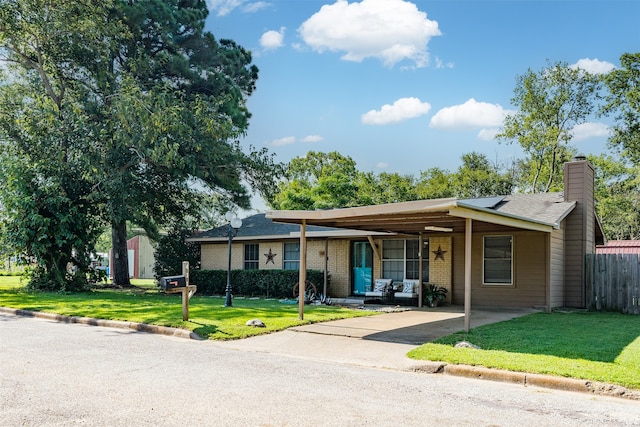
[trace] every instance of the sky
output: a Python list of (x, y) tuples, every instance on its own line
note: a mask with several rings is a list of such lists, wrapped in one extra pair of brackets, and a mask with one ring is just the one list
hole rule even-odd
[[(640, 51), (640, 0), (498, 0), (336, 0), (207, 0), (210, 12), (205, 29), (219, 39), (231, 39), (252, 52), (253, 62), (260, 69), (256, 89), (247, 102), (252, 118), (242, 145), (268, 149), (282, 163), (311, 151), (338, 152), (355, 160), (358, 170), (419, 175), (421, 171), (437, 167), (453, 172), (461, 165), (461, 155), (474, 151), (484, 154), (492, 163), (507, 164), (523, 156), (519, 145), (500, 143), (493, 138), (500, 128), (506, 115), (517, 110), (512, 103), (517, 76), (531, 70), (537, 73), (552, 63), (561, 62), (599, 74), (618, 67), (622, 53)], [(593, 117), (574, 131), (573, 143), (583, 155), (605, 152), (611, 118)], [(255, 197), (254, 208), (264, 211), (264, 203)]]

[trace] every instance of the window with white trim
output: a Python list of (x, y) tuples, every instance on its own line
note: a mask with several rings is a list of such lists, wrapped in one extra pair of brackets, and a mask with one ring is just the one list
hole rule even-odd
[(283, 269), (288, 270), (299, 270), (300, 262), (300, 242), (294, 243), (284, 243)]
[(255, 270), (259, 269), (259, 244), (244, 244), (244, 270)]
[(484, 236), (483, 253), (483, 283), (490, 285), (511, 285), (513, 282), (513, 266), (512, 262), (513, 244), (513, 236), (507, 235), (505, 236)]
[[(419, 250), (419, 240), (415, 239), (399, 240), (383, 240), (382, 247), (382, 277), (399, 281), (406, 279), (419, 279), (419, 261), (420, 257)], [(423, 275), (422, 280), (428, 283), (429, 277), (429, 245), (428, 240), (423, 240)]]

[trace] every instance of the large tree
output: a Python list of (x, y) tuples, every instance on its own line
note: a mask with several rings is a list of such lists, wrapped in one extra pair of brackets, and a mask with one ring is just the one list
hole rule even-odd
[(530, 69), (524, 74), (517, 77), (512, 104), (518, 107), (518, 111), (506, 117), (503, 128), (496, 137), (502, 141), (520, 143), (527, 157), (520, 162), (521, 176), (522, 180), (519, 184), (521, 191), (532, 192), (546, 192), (560, 189), (562, 185), (562, 164), (571, 158), (574, 149), (570, 145), (573, 127), (587, 121), (596, 107), (595, 101), (600, 85), (599, 78), (581, 69), (571, 68), (565, 63), (556, 63), (536, 72)]
[(624, 240), (629, 239), (640, 239), (640, 165), (633, 166), (623, 161), (607, 155), (589, 156), (589, 161), (595, 166), (595, 192), (597, 212), (602, 221), (604, 232), (608, 239)]
[[(246, 107), (246, 99), (255, 88), (258, 70), (251, 62), (251, 53), (229, 40), (218, 41), (203, 29), (208, 10), (203, 0), (160, 0), (103, 2), (95, 6), (90, 2), (21, 1), (15, 0), (0, 3), (7, 26), (0, 27), (0, 38), (7, 59), (17, 64), (31, 76), (56, 105), (64, 106), (67, 99), (83, 113), (78, 125), (92, 141), (91, 150), (85, 151), (90, 163), (82, 175), (90, 178), (92, 194), (101, 210), (100, 214), (112, 227), (115, 283), (123, 285), (129, 284), (126, 250), (126, 221), (143, 226), (152, 237), (161, 225), (182, 216), (196, 215), (202, 199), (214, 197), (242, 207), (249, 206), (249, 195), (243, 181), (259, 191), (267, 189), (275, 165), (265, 151), (244, 152), (237, 139), (246, 131), (250, 115)], [(94, 24), (82, 26), (50, 21), (52, 13)], [(59, 74), (85, 92), (69, 92), (64, 85), (56, 86)], [(50, 33), (60, 38), (46, 44)], [(35, 24), (40, 33), (31, 30)]]
[(87, 115), (81, 101), (90, 91), (93, 81), (80, 82), (78, 76), (87, 74), (88, 67), (99, 63), (107, 58), (102, 41), (92, 37), (101, 26), (104, 35), (107, 30), (105, 9), (87, 2), (75, 2), (64, 7), (47, 1), (2, 1), (0, 5), (0, 56), (5, 68), (0, 85), (0, 206), (4, 209), (2, 228), (4, 243), (15, 250), (36, 260), (35, 271), (30, 284), (47, 289), (78, 289), (85, 282), (89, 263), (89, 253), (99, 232), (99, 203), (93, 191), (91, 160), (95, 154), (92, 127), (88, 126)]
[(285, 169), (284, 178), (279, 184), (277, 190), (268, 201), (271, 206), (276, 209), (326, 209), (358, 205), (357, 198), (357, 185), (358, 173), (355, 161), (349, 157), (335, 152), (326, 153), (310, 151), (305, 157), (299, 157), (292, 159)]
[(620, 57), (621, 68), (613, 70), (605, 76), (604, 80), (609, 91), (607, 98), (607, 103), (604, 109), (605, 113), (614, 113), (618, 122), (613, 127), (613, 134), (610, 140), (611, 145), (619, 149), (624, 157), (629, 159), (636, 165), (640, 165), (640, 53), (625, 53)]

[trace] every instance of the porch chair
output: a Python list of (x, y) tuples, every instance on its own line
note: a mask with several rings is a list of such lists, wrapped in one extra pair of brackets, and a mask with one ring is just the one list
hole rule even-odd
[(381, 301), (387, 291), (388, 292), (392, 282), (392, 279), (384, 279), (380, 278), (375, 280), (373, 287), (371, 291), (365, 291), (365, 302), (372, 300), (379, 300)]
[(408, 303), (412, 305), (418, 305), (419, 290), (420, 282), (419, 280), (413, 280), (405, 279), (402, 283), (402, 292), (395, 292), (393, 296), (394, 296), (394, 302), (401, 305), (404, 303)]

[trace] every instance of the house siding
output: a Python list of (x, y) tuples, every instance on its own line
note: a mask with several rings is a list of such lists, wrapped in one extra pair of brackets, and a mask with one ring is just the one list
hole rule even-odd
[[(546, 306), (546, 286), (549, 272), (547, 260), (548, 253), (545, 233), (529, 232), (494, 232), (474, 234), (472, 241), (471, 290), (471, 306), (535, 307)], [(513, 285), (483, 285), (483, 237), (493, 235), (513, 235)], [(456, 260), (453, 270), (453, 304), (464, 304), (464, 264), (465, 246), (464, 235), (453, 235), (453, 254)]]
[(550, 244), (551, 294), (551, 307), (559, 307), (564, 306), (564, 279), (565, 275), (564, 244), (564, 228), (561, 228), (552, 232), (550, 238)]

